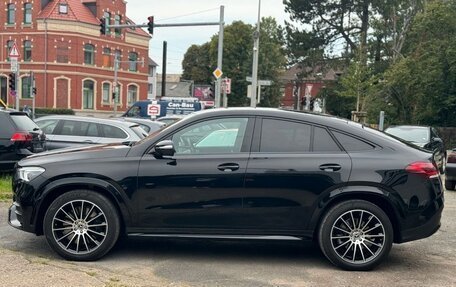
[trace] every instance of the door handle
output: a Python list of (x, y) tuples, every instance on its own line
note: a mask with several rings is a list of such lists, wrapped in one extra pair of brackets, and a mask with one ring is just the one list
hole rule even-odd
[(319, 166), (320, 170), (325, 171), (333, 172), (335, 171), (339, 171), (341, 168), (342, 167), (338, 164), (323, 164)]
[(221, 164), (217, 167), (219, 171), (230, 172), (235, 171), (239, 169), (239, 165), (235, 163), (224, 163), (226, 164)]

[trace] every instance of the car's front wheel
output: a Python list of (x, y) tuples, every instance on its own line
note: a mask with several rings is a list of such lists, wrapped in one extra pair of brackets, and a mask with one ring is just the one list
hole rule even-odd
[(120, 219), (117, 211), (109, 199), (98, 193), (86, 190), (76, 190), (65, 193), (54, 200), (49, 207), (44, 218), (43, 229), (48, 243), (54, 251), (66, 259), (78, 261), (86, 261), (95, 260), (106, 254), (114, 245), (118, 239), (120, 228)]
[(391, 222), (385, 212), (377, 206), (369, 202), (361, 200), (349, 200), (336, 205), (329, 210), (324, 217), (321, 223), (319, 231), (319, 244), (322, 251), (327, 258), (334, 264), (344, 269), (351, 270), (369, 270), (380, 264), (383, 259), (387, 256), (391, 248), (393, 240), (393, 230)]

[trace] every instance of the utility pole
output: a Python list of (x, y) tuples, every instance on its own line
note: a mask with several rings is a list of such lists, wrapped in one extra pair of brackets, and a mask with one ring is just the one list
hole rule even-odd
[(114, 102), (114, 117), (118, 116), (117, 115), (117, 111), (118, 95), (119, 88), (118, 85), (118, 68), (120, 62), (119, 61), (118, 56), (120, 56), (116, 53), (115, 52), (114, 59), (114, 90), (113, 94), (114, 94), (113, 100)]
[(162, 88), (161, 97), (165, 97), (166, 95), (166, 82), (167, 64), (167, 41), (164, 41), (163, 44), (163, 50), (162, 69)]
[(261, 14), (261, 0), (259, 0), (258, 14), (257, 29), (254, 33), (253, 35), (254, 41), (253, 56), (252, 75), (252, 88), (251, 103), (251, 107), (256, 107), (257, 101), (258, 79), (258, 73), (259, 51), (260, 30)]
[(35, 90), (35, 85), (34, 72), (32, 71), (31, 70), (29, 75), (30, 77), (30, 95), (32, 98), (32, 118), (34, 121), (35, 117), (35, 111), (36, 101), (35, 96), (36, 96), (34, 92)]
[[(218, 58), (217, 67), (222, 71), (223, 71), (222, 67), (223, 63), (223, 51), (224, 31), (224, 5), (220, 6), (220, 13), (219, 30), (218, 51)], [(222, 79), (220, 76), (217, 80), (216, 88), (215, 103), (215, 107), (218, 107), (217, 108), (222, 106), (221, 97), (221, 87)]]

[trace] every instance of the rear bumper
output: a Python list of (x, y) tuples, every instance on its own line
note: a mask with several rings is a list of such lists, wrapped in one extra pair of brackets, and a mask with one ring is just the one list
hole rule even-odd
[(423, 224), (416, 227), (410, 229), (402, 230), (400, 236), (398, 243), (402, 243), (421, 239), (426, 238), (432, 235), (438, 231), (441, 225), (441, 218), (444, 206), (444, 199), (442, 195), (433, 201), (427, 209), (422, 212), (419, 216), (424, 222)]

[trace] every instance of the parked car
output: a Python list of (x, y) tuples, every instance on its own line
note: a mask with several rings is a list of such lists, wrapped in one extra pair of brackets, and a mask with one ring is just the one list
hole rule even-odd
[(164, 97), (159, 100), (145, 100), (136, 102), (121, 116), (123, 117), (144, 118), (151, 119), (151, 117), (158, 118), (166, 116), (184, 116), (204, 109), (204, 105), (196, 98), (184, 97)]
[(36, 119), (37, 125), (47, 134), (47, 142), (46, 146), (47, 150), (87, 145), (112, 143), (133, 142), (139, 141), (148, 135), (138, 124), (129, 122), (124, 122), (108, 119), (102, 119), (91, 117), (83, 117), (73, 116), (58, 115), (54, 116), (47, 116)]
[(15, 164), (21, 159), (29, 155), (43, 151), (45, 142), (45, 135), (41, 130), (25, 113), (12, 110), (0, 109), (0, 171), (3, 172), (12, 170)]
[(449, 153), (447, 160), (445, 174), (445, 186), (446, 190), (456, 190), (456, 148)]
[(159, 122), (166, 124), (168, 126), (169, 126), (183, 119), (186, 116), (173, 115), (175, 116), (166, 116), (159, 118), (154, 121)]
[(157, 121), (152, 121), (151, 119), (135, 118), (129, 118), (121, 117), (119, 118), (115, 118), (115, 120), (134, 123), (138, 124), (143, 130), (149, 134), (151, 134), (163, 128), (167, 124)]
[(209, 110), (197, 113), (133, 145), (110, 145), (49, 152), (19, 161), (13, 180), (14, 202), (9, 211), (9, 221), (12, 226), (39, 235), (44, 234), (50, 246), (63, 257), (70, 260), (95, 260), (103, 256), (112, 248), (123, 231), (132, 236), (282, 240), (316, 240), (325, 255), (332, 263), (349, 270), (367, 270), (375, 267), (388, 255), (393, 243), (402, 243), (427, 237), (439, 230), (444, 198), (442, 184), (431, 154), (406, 144), (383, 133), (346, 120), (325, 116), (273, 109), (234, 108)]
[(443, 141), (438, 134), (437, 130), (435, 128), (427, 126), (394, 126), (386, 129), (385, 132), (396, 137), (404, 140), (427, 150), (434, 153), (436, 163), (441, 173), (444, 173), (446, 161), (446, 149)]

